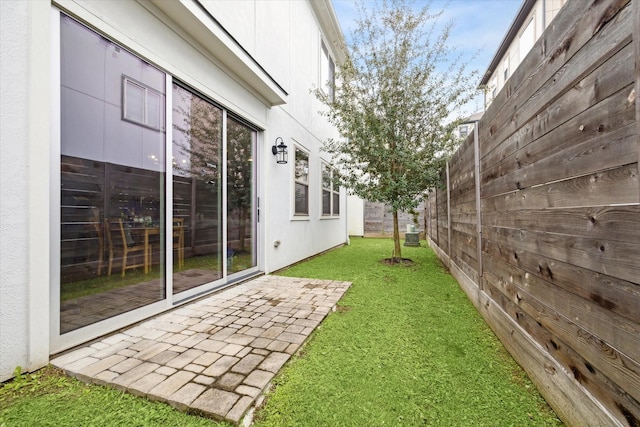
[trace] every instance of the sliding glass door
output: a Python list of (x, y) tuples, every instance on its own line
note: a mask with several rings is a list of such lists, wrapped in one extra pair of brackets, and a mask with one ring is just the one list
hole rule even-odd
[(257, 265), (256, 248), (256, 234), (257, 216), (255, 189), (255, 147), (256, 131), (234, 118), (228, 117), (227, 122), (227, 174), (227, 268), (229, 274), (247, 270)]
[(222, 232), (222, 162), (223, 114), (222, 110), (198, 95), (180, 86), (173, 84), (173, 91), (173, 220), (174, 261), (173, 290), (174, 294), (220, 279), (223, 275)]
[[(199, 93), (175, 81), (172, 77), (68, 16), (60, 14), (60, 116), (59, 203), (52, 208), (59, 211), (60, 251), (53, 255), (59, 269), (59, 284), (51, 285), (59, 299), (59, 336), (119, 316), (117, 322), (98, 325), (91, 333), (134, 322), (168, 307), (177, 301), (220, 286), (257, 269), (256, 129)], [(129, 318), (121, 315), (145, 307)], [(84, 330), (66, 336), (83, 337)], [(169, 164), (171, 168), (169, 176), (164, 173)]]
[(60, 231), (60, 334), (65, 333), (164, 299), (165, 295), (163, 243), (165, 139), (165, 74), (123, 49), (68, 17), (61, 15), (61, 56)]

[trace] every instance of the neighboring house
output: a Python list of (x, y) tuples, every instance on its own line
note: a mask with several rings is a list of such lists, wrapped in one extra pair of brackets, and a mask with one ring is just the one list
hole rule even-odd
[(457, 137), (464, 141), (468, 135), (472, 133), (476, 123), (480, 120), (484, 113), (484, 111), (480, 111), (473, 114), (462, 121), (457, 127), (454, 131)]
[(480, 86), (485, 88), (485, 109), (490, 105), (514, 71), (523, 60), (567, 0), (524, 0), (516, 16), (481, 81)]
[(320, 148), (322, 140), (339, 135), (318, 112), (324, 107), (309, 91), (318, 86), (332, 95), (334, 72), (343, 59), (335, 44), (343, 37), (330, 0), (268, 2), (255, 0), (240, 1), (168, 0), (113, 1), (112, 0), (0, 1), (1, 144), (0, 159), (0, 381), (10, 378), (16, 365), (32, 371), (46, 364), (50, 355), (107, 334), (252, 275), (273, 271), (347, 242), (346, 192), (334, 184), (330, 159)]

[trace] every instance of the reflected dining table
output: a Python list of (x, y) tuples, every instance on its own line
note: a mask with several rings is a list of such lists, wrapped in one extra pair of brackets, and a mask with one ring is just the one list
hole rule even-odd
[[(135, 232), (144, 235), (144, 274), (148, 274), (150, 271), (152, 263), (152, 246), (150, 243), (150, 236), (159, 235), (160, 233), (160, 227), (156, 226), (146, 226), (139, 228), (134, 228)], [(173, 230), (175, 238), (177, 232), (178, 240), (179, 259), (180, 267), (183, 262), (184, 240), (183, 233), (183, 229), (181, 225), (177, 226), (174, 225)]]

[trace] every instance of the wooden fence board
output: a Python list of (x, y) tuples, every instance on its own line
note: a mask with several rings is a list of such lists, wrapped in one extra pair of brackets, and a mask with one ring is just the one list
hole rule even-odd
[(543, 186), (533, 187), (488, 198), (482, 200), (482, 212), (505, 210), (506, 211), (529, 209), (561, 208), (635, 204), (640, 202), (637, 192), (638, 184), (638, 166), (636, 162), (619, 168), (608, 170), (563, 181), (554, 182)]
[(483, 216), (483, 224), (488, 227), (496, 227), (532, 230), (569, 236), (579, 236), (627, 242), (640, 242), (640, 206), (635, 205), (627, 206), (606, 206), (582, 208), (554, 209), (537, 209), (521, 210), (516, 213), (508, 211), (497, 211), (485, 212)]
[[(555, 310), (554, 299), (562, 299), (563, 295), (553, 294), (545, 296), (544, 291), (553, 291), (552, 287), (532, 283), (531, 286), (523, 287), (522, 283), (524, 276), (515, 268), (489, 256), (487, 260), (491, 267), (486, 277), (485, 289), (503, 308), (518, 323), (524, 328), (543, 346), (550, 350), (566, 347), (580, 355), (581, 361), (570, 360), (566, 368), (575, 373), (575, 377), (587, 387), (586, 380), (595, 369), (603, 376), (629, 392), (631, 397), (637, 401), (640, 394), (640, 365), (628, 354), (621, 349), (605, 345), (606, 340), (585, 328), (585, 324), (598, 327), (598, 317), (583, 307), (573, 307), (574, 317), (568, 317), (564, 314), (560, 314)], [(637, 346), (638, 337), (621, 327), (615, 329), (624, 336), (630, 337)], [(568, 306), (580, 300), (572, 297), (566, 304)], [(503, 277), (510, 274), (516, 278), (513, 282)], [(572, 320), (578, 315), (583, 324), (578, 324)], [(631, 406), (640, 414), (640, 403)], [(592, 376), (589, 382), (603, 382)], [(616, 318), (607, 320), (607, 325), (615, 322)], [(588, 320), (581, 319), (586, 316), (591, 316)], [(529, 291), (538, 291), (536, 296)]]
[[(631, 85), (606, 101), (598, 108), (590, 110), (564, 124), (553, 133), (547, 135), (515, 152), (506, 159), (490, 168), (482, 170), (483, 194), (486, 197), (574, 176), (583, 175), (597, 171), (631, 163), (637, 155), (637, 148), (633, 106), (626, 102)], [(591, 119), (582, 116), (592, 116)], [(607, 119), (602, 119), (603, 114)]]
[[(566, 90), (554, 85), (553, 78), (567, 61), (593, 39), (594, 43), (590, 47), (592, 57), (587, 56), (584, 61), (584, 66), (574, 70), (565, 68), (561, 74), (567, 73), (563, 78), (570, 81), (574, 84), (609, 57), (630, 41), (631, 11), (628, 7), (629, 0), (602, 2), (595, 1), (588, 13), (580, 15), (580, 19), (565, 30), (560, 38), (552, 39), (556, 30), (562, 28), (560, 20), (548, 29), (529, 54), (507, 82), (507, 88), (515, 93), (501, 107), (499, 114), (494, 116), (490, 109), (485, 113), (487, 126), (479, 129), (483, 131), (480, 137), (482, 151), (486, 155), (552, 101)], [(565, 19), (571, 8), (579, 8), (575, 2), (568, 2), (567, 7), (556, 19)], [(553, 46), (546, 57), (542, 56), (540, 49), (543, 44)], [(545, 86), (548, 96), (532, 95)], [(493, 103), (500, 103), (501, 93)]]
[(483, 227), (483, 237), (500, 243), (504, 243), (508, 246), (533, 252), (546, 254), (549, 258), (574, 265), (635, 283), (640, 277), (640, 242), (622, 242), (576, 236), (569, 237), (549, 234), (549, 233), (501, 228), (487, 229)]
[[(636, 0), (633, 3), (633, 14), (634, 18), (633, 31), (633, 41), (635, 56), (634, 54), (635, 62), (635, 91), (633, 99), (636, 107), (636, 134), (640, 136), (640, 61), (640, 2)], [(638, 161), (640, 166), (640, 137), (638, 137)], [(638, 189), (640, 191), (640, 185)]]
[[(511, 319), (526, 331), (530, 337), (549, 352), (561, 366), (578, 383), (601, 401), (606, 403), (620, 419), (624, 419), (628, 413), (637, 418), (640, 413), (640, 406), (637, 400), (626, 394), (620, 386), (609, 379), (605, 372), (599, 370), (598, 363), (619, 378), (620, 382), (628, 387), (634, 388), (638, 372), (631, 370), (637, 368), (629, 358), (611, 348), (602, 345), (601, 341), (576, 327), (567, 319), (560, 317), (549, 307), (529, 298), (527, 294), (520, 290), (512, 290), (513, 286), (506, 284), (505, 289), (500, 289), (501, 285), (494, 286), (496, 277), (489, 273), (485, 278), (485, 288), (491, 299), (507, 313)], [(579, 342), (578, 350), (590, 356), (591, 360), (586, 359), (571, 347), (576, 345), (567, 343), (563, 339), (567, 337), (571, 343)], [(515, 303), (509, 297), (509, 293), (518, 294), (520, 299)], [(635, 377), (629, 380), (624, 373), (632, 372)], [(566, 333), (561, 336), (554, 332), (559, 328)], [(626, 365), (629, 361), (633, 365)]]

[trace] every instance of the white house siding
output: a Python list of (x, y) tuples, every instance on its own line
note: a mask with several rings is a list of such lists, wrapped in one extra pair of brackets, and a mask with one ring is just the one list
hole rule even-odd
[[(260, 129), (257, 141), (257, 168), (260, 221), (258, 229), (258, 267), (267, 273), (346, 242), (346, 195), (341, 190), (341, 215), (328, 218), (321, 215), (321, 162), (330, 160), (320, 149), (321, 140), (335, 135), (334, 130), (318, 115), (321, 105), (308, 91), (320, 85), (319, 72), (321, 34), (336, 39), (335, 28), (323, 28), (316, 14), (319, 8), (331, 16), (330, 2), (250, 1), (243, 2), (211, 1), (192, 2), (130, 1), (59, 1), (51, 2), (0, 1), (1, 71), (0, 224), (0, 380), (9, 379), (17, 365), (30, 370), (45, 365), (50, 354), (171, 307), (170, 301), (147, 310), (138, 310), (132, 318), (127, 312), (107, 327), (91, 327), (66, 339), (59, 337), (53, 321), (58, 314), (59, 303), (48, 295), (56, 287), (55, 266), (49, 269), (49, 261), (58, 244), (55, 197), (50, 187), (59, 159), (60, 140), (59, 105), (59, 33), (55, 17), (62, 11), (129, 50), (142, 59), (181, 81)], [(290, 161), (296, 144), (309, 151), (309, 217), (302, 219), (293, 216), (293, 163), (277, 165), (270, 149), (278, 136), (289, 146)], [(241, 48), (226, 40), (219, 44), (220, 32), (214, 37), (201, 27), (191, 27), (193, 12), (202, 23), (204, 11), (215, 17)], [(176, 7), (182, 7), (180, 13), (173, 15)]]

